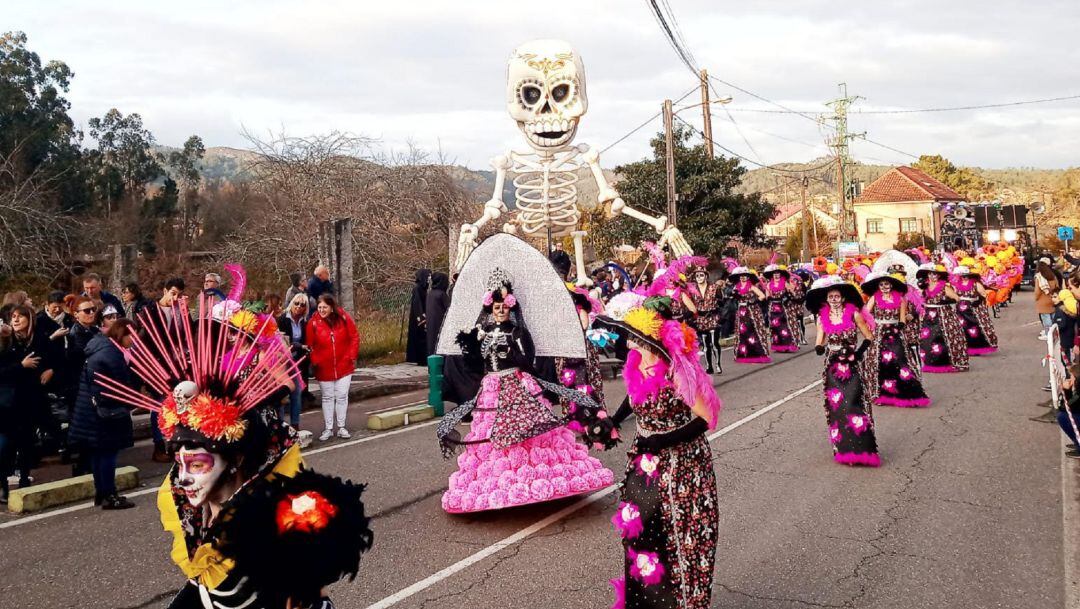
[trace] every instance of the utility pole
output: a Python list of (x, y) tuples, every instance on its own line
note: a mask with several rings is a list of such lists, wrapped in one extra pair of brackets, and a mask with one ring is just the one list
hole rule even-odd
[(808, 178), (804, 176), (801, 180), (802, 219), (801, 242), (802, 246), (800, 260), (804, 262), (809, 260), (808, 253), (808, 224), (811, 220), (811, 216), (808, 212), (807, 200), (806, 195), (807, 194)]
[(672, 100), (666, 99), (663, 105), (663, 114), (666, 146), (667, 206), (668, 221), (672, 226), (677, 223), (676, 204), (675, 174), (673, 120)]
[(708, 82), (708, 74), (706, 69), (700, 69), (700, 87), (702, 103), (703, 119), (703, 123), (707, 155), (709, 159), (714, 159), (714, 155), (713, 134), (711, 116), (710, 96)]
[(848, 190), (846, 166), (850, 163), (848, 142), (854, 138), (864, 136), (866, 133), (849, 134), (847, 130), (847, 112), (849, 107), (861, 97), (848, 95), (846, 83), (839, 83), (840, 97), (825, 104), (834, 110), (834, 115), (826, 119), (835, 122), (836, 134), (829, 146), (835, 147), (837, 160), (837, 181), (840, 217), (838, 235), (838, 242), (853, 239), (857, 234), (856, 221), (853, 206), (848, 196)]

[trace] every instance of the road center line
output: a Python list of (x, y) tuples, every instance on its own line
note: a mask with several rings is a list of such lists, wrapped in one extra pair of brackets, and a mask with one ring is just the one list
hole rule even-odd
[[(379, 433), (303, 452), (303, 456), (307, 457), (396, 435), (417, 429), (429, 427), (438, 423), (439, 419), (431, 421), (407, 426), (383, 433)], [(0, 523), (0, 529), (10, 528), (38, 521), (95, 507), (93, 502), (87, 502), (19, 518), (8, 522)], [(142, 496), (157, 492), (161, 482), (157, 480), (152, 486), (132, 492), (122, 494), (129, 498)]]
[[(614, 484), (593, 493), (533, 524), (397, 592), (365, 608), (368, 609), (386, 609), (436, 584), (508, 547), (520, 542), (551, 525), (615, 492), (618, 488), (618, 484)], [(747, 416), (732, 423), (708, 436), (710, 442), (748, 423), (785, 404), (822, 384), (822, 380), (817, 380)]]

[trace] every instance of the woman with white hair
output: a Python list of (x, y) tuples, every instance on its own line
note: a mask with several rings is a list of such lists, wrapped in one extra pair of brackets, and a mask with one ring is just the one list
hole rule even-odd
[[(306, 344), (307, 334), (307, 324), (310, 318), (309, 309), (309, 298), (302, 292), (297, 292), (288, 304), (285, 311), (276, 319), (279, 331), (290, 346), (290, 352), (294, 361), (298, 363), (298, 373), (289, 400), (289, 422), (294, 428), (299, 429), (305, 373), (307, 367), (305, 359), (311, 351)], [(280, 419), (285, 420), (284, 412)]]

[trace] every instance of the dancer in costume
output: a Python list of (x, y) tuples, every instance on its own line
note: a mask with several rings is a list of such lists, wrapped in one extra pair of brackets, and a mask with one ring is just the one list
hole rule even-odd
[(789, 278), (787, 285), (789, 296), (787, 302), (787, 311), (788, 319), (795, 322), (793, 326), (797, 333), (796, 340), (797, 345), (807, 345), (804, 315), (805, 294), (807, 283), (811, 275), (806, 269), (796, 269)]
[(799, 348), (798, 343), (799, 330), (795, 318), (790, 315), (790, 299), (791, 295), (788, 288), (790, 282), (790, 273), (779, 265), (769, 264), (763, 271), (765, 291), (767, 302), (768, 321), (771, 334), (772, 351), (777, 352), (797, 352)]
[(758, 287), (759, 281), (756, 271), (743, 266), (733, 268), (729, 278), (734, 286), (733, 290), (738, 306), (735, 321), (736, 340), (734, 361), (738, 363), (771, 363), (769, 340), (770, 334), (759, 303), (765, 299), (765, 293)]
[(920, 357), (923, 363), (923, 371), (930, 373), (949, 373), (969, 370), (969, 361), (966, 342), (960, 323), (953, 305), (958, 299), (957, 293), (947, 281), (948, 274), (943, 266), (927, 263), (920, 266), (917, 275), (922, 290), (924, 313), (922, 318), (919, 336), (920, 340)]
[[(601, 447), (613, 445), (618, 436), (601, 405), (584, 393), (536, 378), (533, 373), (534, 347), (511, 286), (503, 273), (493, 273), (487, 284), (492, 288), (484, 297), (481, 318), (470, 331), (459, 333), (457, 341), (470, 364), (485, 371), (478, 396), (447, 414), (436, 431), (445, 457), (451, 456), (461, 445), (466, 448), (458, 458), (459, 469), (449, 477), (449, 487), (442, 497), (442, 508), (451, 513), (483, 511), (554, 500), (599, 489), (613, 483), (613, 473), (588, 453), (587, 446), (576, 441), (573, 429), (584, 433), (590, 442)], [(570, 404), (566, 417), (557, 415), (545, 392)], [(469, 414), (474, 415), (470, 431), (462, 440), (456, 426)]]
[(702, 609), (709, 608), (718, 531), (717, 491), (711, 451), (705, 433), (717, 425), (721, 405), (707, 373), (699, 366), (697, 338), (691, 328), (671, 318), (670, 298), (623, 294), (609, 302), (608, 315), (596, 319), (595, 325), (606, 326), (626, 337), (630, 349), (623, 375), (629, 396), (612, 419), (619, 424), (632, 413), (637, 416), (637, 435), (630, 449), (621, 499), (612, 520), (623, 539), (625, 565), (623, 578), (612, 580), (616, 595), (614, 608), (643, 609)]
[(998, 340), (995, 328), (986, 301), (987, 291), (981, 281), (980, 275), (970, 267), (958, 266), (953, 269), (951, 283), (957, 294), (958, 299), (956, 309), (966, 341), (968, 354), (974, 356), (986, 355), (998, 350)]
[[(602, 408), (605, 404), (605, 400), (600, 362), (599, 350), (593, 342), (586, 340), (586, 359), (557, 358), (555, 362), (558, 379), (565, 387), (590, 395)], [(565, 284), (573, 300), (583, 332), (588, 332), (593, 319), (603, 313), (603, 304), (587, 288), (569, 283)], [(568, 413), (570, 405), (574, 402), (562, 399), (564, 414)]]
[[(188, 580), (170, 605), (170, 609), (233, 609), (332, 608), (324, 588), (346, 576), (356, 577), (362, 552), (371, 548), (372, 537), (361, 496), (364, 487), (314, 473), (303, 465), (295, 430), (279, 421), (275, 405), (290, 389), (297, 368), (282, 340), (258, 340), (274, 320), (236, 309), (225, 319), (212, 318), (208, 298), (201, 294), (197, 323), (157, 326), (147, 313), (140, 314), (148, 338), (136, 338), (129, 357), (133, 369), (162, 399), (152, 399), (109, 377), (97, 376), (104, 396), (159, 413), (159, 426), (176, 458), (156, 497), (163, 527), (172, 535), (171, 557)], [(173, 305), (172, 316), (186, 315), (186, 302)]]
[(815, 350), (820, 355), (825, 355), (823, 375), (826, 418), (835, 462), (850, 465), (880, 466), (872, 414), (873, 386), (866, 380), (871, 376), (876, 376), (876, 370), (868, 375), (867, 370), (876, 368), (876, 362), (869, 362), (863, 357), (870, 345), (872, 336), (859, 310), (862, 300), (856, 287), (836, 276), (828, 276), (814, 281), (806, 297), (807, 309), (818, 312), (818, 332)]
[(907, 285), (897, 277), (879, 272), (871, 272), (861, 286), (863, 292), (869, 299), (866, 304), (867, 318), (873, 321), (873, 342), (867, 354), (867, 384), (879, 388), (876, 404), (904, 407), (928, 407), (931, 403), (922, 385), (919, 367), (909, 361), (910, 347), (905, 330), (907, 324), (912, 323), (908, 314), (910, 306), (904, 297), (908, 289)]
[(705, 350), (707, 373), (712, 374), (717, 373), (722, 374), (722, 351), (720, 345), (720, 320), (722, 292), (718, 283), (710, 283), (708, 272), (705, 267), (695, 267), (692, 272), (693, 282), (690, 289), (690, 294), (697, 309), (698, 314), (693, 324), (698, 334), (699, 340)]

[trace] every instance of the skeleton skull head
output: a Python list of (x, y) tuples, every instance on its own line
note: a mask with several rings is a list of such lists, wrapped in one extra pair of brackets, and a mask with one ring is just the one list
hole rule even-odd
[(535, 40), (523, 44), (513, 51), (508, 62), (507, 93), (508, 112), (518, 125), (531, 147), (539, 151), (552, 151), (566, 146), (573, 140), (580, 120), (587, 110), (587, 102), (584, 67), (579, 54), (567, 42), (559, 40)]
[(199, 392), (198, 386), (192, 381), (186, 380), (177, 384), (172, 392), (178, 413), (183, 413), (198, 394)]

